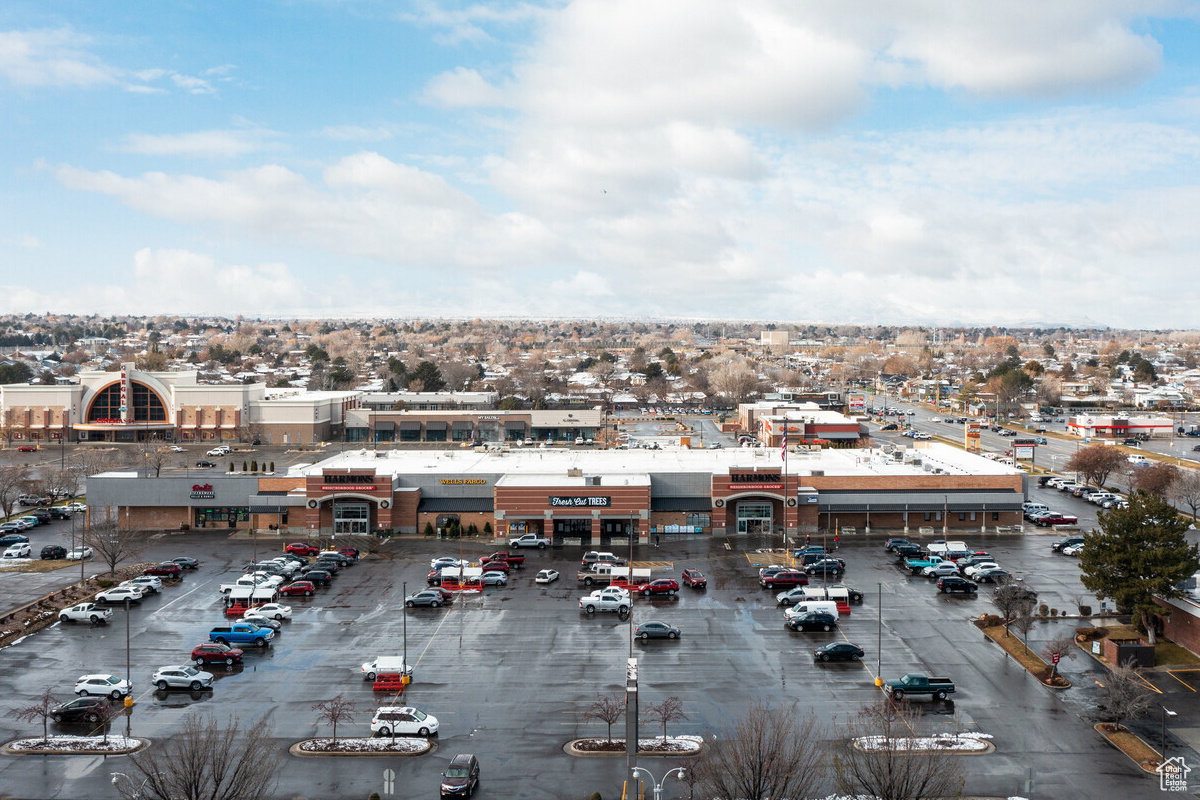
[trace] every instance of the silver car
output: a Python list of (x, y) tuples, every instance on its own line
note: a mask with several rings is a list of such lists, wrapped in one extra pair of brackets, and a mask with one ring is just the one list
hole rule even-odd
[(173, 689), (188, 689), (195, 691), (211, 688), (214, 678), (211, 673), (198, 670), (189, 665), (163, 666), (152, 675), (151, 682), (160, 690)]

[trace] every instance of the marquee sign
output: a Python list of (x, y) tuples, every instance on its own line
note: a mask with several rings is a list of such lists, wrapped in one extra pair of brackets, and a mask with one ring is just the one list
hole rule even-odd
[(194, 499), (215, 499), (215, 490), (211, 484), (194, 484), (191, 488), (190, 498)]

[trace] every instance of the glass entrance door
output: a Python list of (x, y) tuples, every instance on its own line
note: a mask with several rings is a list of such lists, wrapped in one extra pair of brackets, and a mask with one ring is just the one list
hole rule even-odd
[(772, 507), (771, 503), (753, 502), (738, 503), (736, 514), (737, 534), (769, 534), (773, 529)]
[(339, 502), (334, 505), (333, 513), (334, 529), (334, 535), (364, 535), (369, 533), (370, 510), (367, 502)]

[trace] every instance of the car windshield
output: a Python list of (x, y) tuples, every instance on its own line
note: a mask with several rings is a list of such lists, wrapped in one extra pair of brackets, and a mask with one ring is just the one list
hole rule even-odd
[(116, 685), (120, 683), (120, 679), (114, 676), (109, 676), (102, 679), (102, 681), (111, 685)]
[(468, 768), (461, 766), (450, 766), (447, 771), (446, 776), (449, 778), (466, 778), (469, 774)]
[(411, 713), (413, 717), (419, 721), (423, 721), (428, 717), (425, 713), (419, 710), (413, 709)]

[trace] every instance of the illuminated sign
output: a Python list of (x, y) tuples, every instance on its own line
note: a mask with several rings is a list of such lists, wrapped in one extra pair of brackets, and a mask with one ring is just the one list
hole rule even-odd
[(194, 484), (191, 488), (190, 498), (194, 499), (215, 499), (215, 490), (211, 484)]
[(781, 482), (781, 473), (756, 473), (730, 473), (730, 482), (739, 484), (752, 483), (760, 483)]
[(483, 485), (487, 483), (486, 479), (470, 478), (444, 478), (439, 480), (441, 485)]

